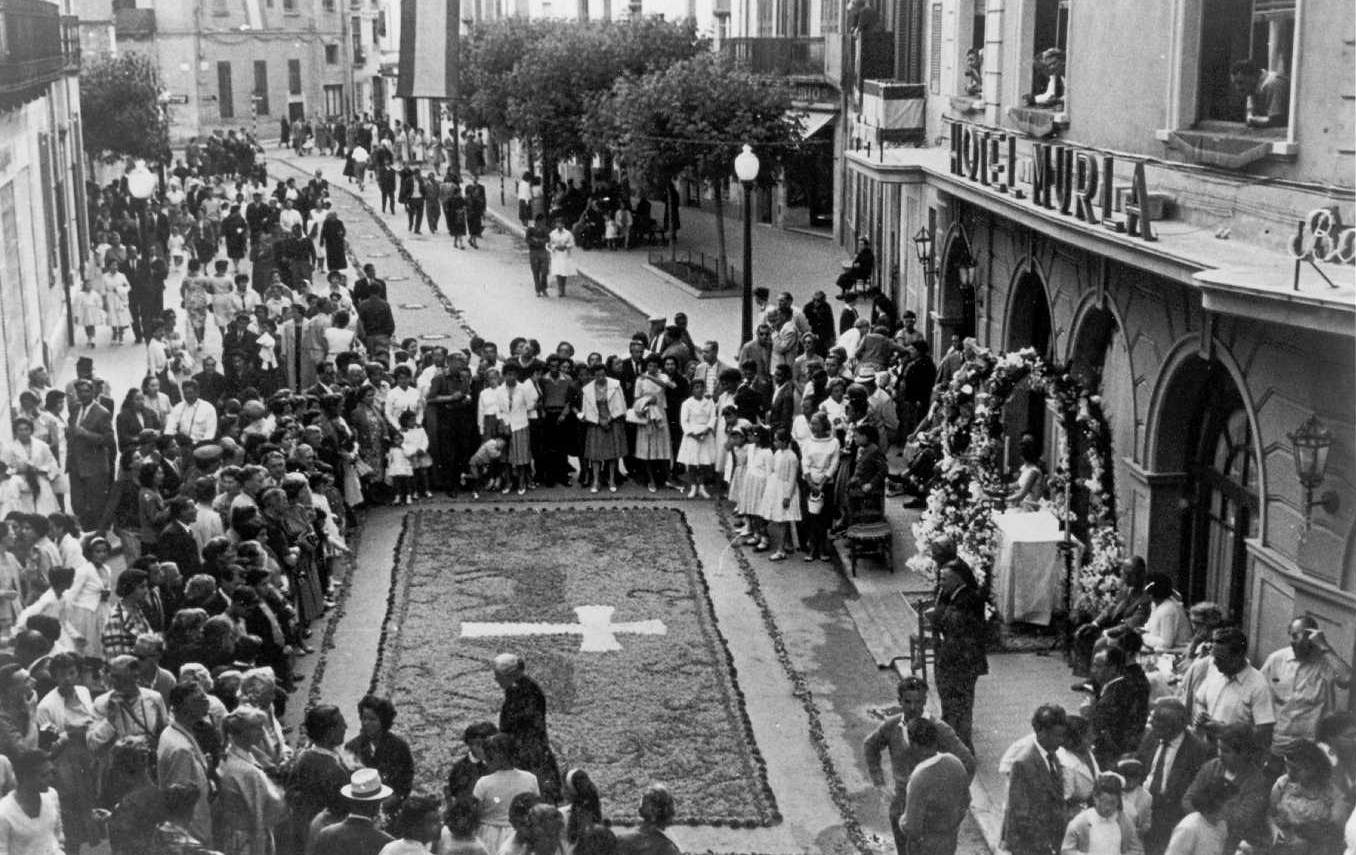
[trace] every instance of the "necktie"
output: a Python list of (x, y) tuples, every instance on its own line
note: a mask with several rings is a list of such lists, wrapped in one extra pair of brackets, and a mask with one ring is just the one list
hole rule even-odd
[(1166, 757), (1168, 744), (1167, 740), (1160, 740), (1153, 762), (1152, 774), (1149, 791), (1154, 798), (1158, 798), (1162, 794), (1163, 783), (1166, 772)]
[(1062, 768), (1056, 756), (1055, 752), (1048, 752), (1047, 756), (1049, 765), (1051, 780), (1057, 792), (1062, 795), (1064, 791)]

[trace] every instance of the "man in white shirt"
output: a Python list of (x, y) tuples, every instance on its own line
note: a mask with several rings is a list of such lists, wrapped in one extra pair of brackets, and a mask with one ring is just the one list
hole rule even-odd
[(1305, 615), (1293, 620), (1288, 627), (1291, 644), (1269, 655), (1261, 669), (1269, 687), (1276, 716), (1273, 751), (1281, 755), (1294, 741), (1315, 739), (1319, 722), (1326, 716), (1338, 711), (1338, 690), (1349, 687), (1352, 669), (1332, 650), (1315, 618)]
[(1247, 637), (1240, 629), (1229, 627), (1216, 630), (1213, 636), (1212, 660), (1204, 677), (1195, 688), (1192, 701), (1193, 723), (1198, 734), (1213, 736), (1223, 725), (1234, 724), (1250, 725), (1254, 730), (1258, 747), (1264, 750), (1269, 748), (1276, 719), (1268, 680), (1247, 660)]
[(165, 435), (187, 437), (194, 445), (216, 438), (218, 426), (216, 409), (212, 404), (200, 399), (197, 380), (187, 379), (181, 386), (182, 400), (171, 409), (163, 431)]

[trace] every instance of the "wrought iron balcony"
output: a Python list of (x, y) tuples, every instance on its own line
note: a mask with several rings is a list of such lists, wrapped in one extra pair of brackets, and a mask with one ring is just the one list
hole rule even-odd
[(79, 27), (79, 20), (77, 16), (61, 16), (61, 31), (62, 49), (65, 71), (78, 73), (81, 67), (82, 54), (81, 39)]
[(67, 60), (63, 54), (62, 22), (57, 4), (40, 0), (0, 0), (0, 106), (41, 94), (42, 88), (63, 76)]
[(822, 78), (824, 74), (824, 38), (817, 37), (747, 37), (726, 39), (722, 49), (731, 56), (737, 64), (755, 74), (773, 76)]

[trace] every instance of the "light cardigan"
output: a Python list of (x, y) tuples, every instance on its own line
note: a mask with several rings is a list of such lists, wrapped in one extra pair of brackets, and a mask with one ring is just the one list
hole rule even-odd
[[(1095, 812), (1095, 808), (1087, 808), (1074, 817), (1068, 824), (1061, 847), (1061, 855), (1077, 855), (1089, 852), (1090, 840), (1091, 819)], [(1132, 824), (1123, 811), (1119, 811), (1116, 818), (1121, 832), (1121, 855), (1143, 855), (1144, 851), (1138, 835)]]
[[(581, 388), (581, 408), (583, 420), (587, 423), (594, 424), (600, 423), (597, 401), (597, 390), (596, 383), (591, 380)], [(619, 381), (612, 378), (606, 378), (606, 397), (610, 418), (615, 420), (624, 416), (626, 411), (626, 403)]]

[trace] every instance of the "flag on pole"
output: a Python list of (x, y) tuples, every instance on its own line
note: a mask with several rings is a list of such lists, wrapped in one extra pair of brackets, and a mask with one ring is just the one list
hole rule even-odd
[(402, 0), (401, 9), (400, 54), (396, 96), (403, 98), (427, 98), (448, 99), (457, 97), (458, 81), (460, 18), (460, 0)]

